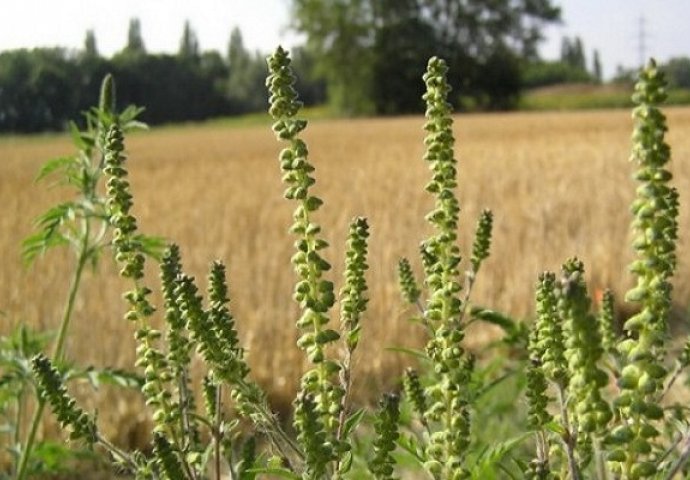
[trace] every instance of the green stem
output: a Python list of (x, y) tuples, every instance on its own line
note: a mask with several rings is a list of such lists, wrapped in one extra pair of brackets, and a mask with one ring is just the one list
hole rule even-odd
[[(61, 321), (58, 335), (54, 349), (52, 359), (54, 363), (60, 362), (64, 354), (65, 343), (68, 329), (73, 312), (76, 296), (80, 288), (82, 274), (86, 265), (89, 254), (90, 225), (87, 219), (83, 232), (82, 240), (78, 254), (77, 264), (70, 285), (67, 302), (66, 302)], [(36, 435), (45, 407), (45, 401), (39, 397), (38, 403), (32, 417), (28, 436), (20, 457), (16, 480), (24, 480), (28, 472), (28, 463), (35, 440)]]
[[(221, 475), (220, 471), (221, 465), (221, 435), (220, 428), (222, 420), (221, 408), (222, 404), (222, 385), (218, 385), (216, 392), (215, 404), (216, 414), (213, 430), (214, 453), (215, 475), (217, 480), (221, 480)], [(234, 467), (231, 463), (229, 470), (229, 474), (230, 480), (235, 480)]]
[(564, 387), (558, 384), (558, 397), (561, 411), (561, 415), (565, 432), (563, 439), (568, 461), (568, 468), (571, 480), (580, 480), (580, 476), (575, 455), (575, 432), (572, 431), (565, 399)]
[(89, 254), (90, 224), (86, 219), (81, 243), (78, 255), (77, 265), (72, 280), (59, 331), (53, 353), (52, 359), (54, 363), (58, 363), (62, 361), (65, 347), (65, 343), (77, 293), (79, 289), (81, 281), (81, 277), (87, 261)]
[(684, 439), (683, 444), (683, 448), (680, 456), (676, 462), (668, 473), (664, 478), (664, 480), (672, 480), (676, 474), (680, 472), (685, 465), (690, 459), (690, 434), (687, 434)]
[(608, 480), (608, 475), (605, 463), (604, 452), (602, 451), (601, 444), (599, 440), (595, 438), (594, 441), (594, 452), (597, 472), (597, 476), (598, 480)]
[(136, 464), (133, 460), (130, 455), (129, 455), (109, 441), (104, 437), (102, 435), (98, 434), (97, 440), (105, 449), (109, 451), (114, 458), (118, 458), (128, 465), (134, 473), (138, 469)]

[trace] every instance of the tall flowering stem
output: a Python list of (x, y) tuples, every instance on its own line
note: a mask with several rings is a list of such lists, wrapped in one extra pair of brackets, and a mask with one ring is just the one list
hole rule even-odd
[(437, 479), (451, 479), (462, 478), (465, 474), (463, 463), (469, 443), (469, 408), (466, 389), (471, 373), (470, 362), (465, 361), (461, 343), (464, 337), (461, 321), (463, 303), (460, 297), (462, 287), (459, 266), (461, 259), (457, 242), (457, 232), (460, 207), (455, 192), (457, 185), (457, 163), (454, 157), (454, 140), (452, 129), (451, 106), (446, 100), (450, 89), (446, 79), (448, 67), (443, 60), (435, 57), (430, 60), (424, 77), (426, 92), (423, 98), (426, 103), (426, 159), (432, 172), (432, 178), (425, 189), (436, 197), (435, 206), (426, 218), (436, 231), (421, 247), (429, 298), (426, 306), (425, 319), (431, 327), (432, 337), (427, 344), (426, 351), (440, 380), (425, 390), (430, 403), (425, 420), (438, 424), (438, 430), (431, 433), (426, 450), (427, 457), (426, 468)]
[[(296, 325), (302, 333), (297, 343), (314, 367), (302, 376), (302, 393), (297, 401), (297, 408), (311, 416), (309, 421), (301, 424), (310, 426), (310, 431), (320, 426), (328, 440), (319, 451), (324, 454), (318, 460), (319, 465), (326, 457), (332, 457), (340, 447), (337, 435), (344, 391), (337, 378), (342, 365), (326, 357), (326, 347), (340, 339), (340, 333), (326, 327), (329, 322), (329, 312), (335, 303), (334, 284), (323, 276), (332, 267), (320, 254), (329, 244), (320, 236), (321, 228), (312, 218), (323, 202), (310, 192), (315, 180), (312, 174), (315, 169), (309, 162), (307, 145), (298, 135), (306, 128), (307, 121), (296, 117), (302, 105), (293, 86), (295, 82), (287, 52), (279, 47), (268, 60), (269, 74), (266, 83), (270, 93), (269, 112), (275, 121), (272, 128), (278, 139), (289, 144), (280, 152), (280, 166), (283, 173), (283, 180), (287, 187), (284, 193), (285, 198), (298, 202), (293, 217), (294, 221), (290, 231), (296, 235), (295, 247), (297, 251), (291, 259), (298, 279), (293, 296), (303, 312)], [(305, 431), (301, 438), (305, 440), (310, 437)], [(318, 419), (311, 417), (314, 412), (318, 414)]]
[(623, 478), (648, 478), (656, 473), (653, 443), (659, 433), (653, 424), (664, 416), (658, 402), (668, 372), (662, 363), (664, 354), (668, 314), (671, 306), (671, 279), (676, 267), (678, 196), (676, 189), (668, 185), (673, 175), (666, 167), (670, 157), (670, 149), (664, 138), (667, 128), (665, 117), (657, 106), (666, 99), (666, 80), (652, 59), (641, 73), (632, 99), (637, 105), (633, 112), (634, 126), (632, 154), (631, 159), (638, 167), (635, 177), (640, 183), (632, 208), (634, 218), (632, 225), (635, 236), (633, 244), (637, 257), (630, 267), (637, 279), (635, 287), (627, 292), (625, 300), (639, 305), (640, 312), (625, 322), (624, 327), (627, 338), (618, 346), (626, 364), (621, 373), (620, 385), (621, 393), (616, 403), (623, 416), (630, 419), (627, 429), (614, 439), (622, 446), (612, 453), (612, 459), (618, 461)]

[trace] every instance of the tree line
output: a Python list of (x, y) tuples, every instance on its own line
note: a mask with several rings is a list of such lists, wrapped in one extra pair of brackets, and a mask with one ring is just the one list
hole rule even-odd
[[(563, 37), (560, 60), (545, 61), (537, 55), (545, 26), (561, 21), (560, 8), (549, 0), (290, 0), (290, 28), (304, 35), (306, 42), (292, 51), (294, 69), (300, 73), (297, 87), (306, 105), (327, 103), (342, 115), (413, 113), (422, 111), (423, 83), (418, 79), (431, 55), (443, 56), (454, 74), (448, 80), (453, 90), (449, 98), (456, 109), (506, 110), (515, 107), (523, 89), (568, 82), (602, 82), (602, 66), (598, 51), (593, 50), (589, 61), (580, 37)], [(124, 48), (108, 59), (99, 54), (95, 32), (87, 31), (83, 47), (78, 52), (59, 48), (0, 52), (0, 131), (30, 132), (62, 128), (96, 101), (99, 83), (107, 72), (116, 75), (120, 102), (147, 106), (142, 119), (149, 123), (192, 121), (265, 110), (268, 101), (264, 84), (267, 71), (264, 53), (248, 51), (238, 27), (230, 32), (227, 52), (202, 51), (192, 26), (185, 22), (177, 54), (154, 54), (147, 52), (139, 19), (131, 19)], [(669, 62), (670, 83), (683, 86), (688, 64), (681, 59)]]
[[(241, 31), (236, 27), (231, 33), (226, 54), (222, 55), (216, 51), (201, 51), (197, 37), (189, 22), (185, 23), (177, 54), (151, 54), (146, 49), (139, 19), (131, 19), (124, 48), (108, 59), (99, 54), (95, 32), (87, 31), (82, 49), (75, 51), (59, 48), (19, 49), (0, 53), (0, 131), (29, 132), (63, 129), (69, 121), (81, 117), (81, 113), (97, 101), (100, 82), (107, 72), (117, 77), (118, 99), (123, 105), (134, 104), (146, 106), (141, 119), (152, 124), (198, 120), (264, 110), (267, 104), (267, 95), (263, 86), (267, 73), (265, 57), (262, 53), (249, 51), (244, 45)], [(317, 82), (303, 82), (302, 88), (309, 103), (320, 103), (324, 101), (323, 87)]]

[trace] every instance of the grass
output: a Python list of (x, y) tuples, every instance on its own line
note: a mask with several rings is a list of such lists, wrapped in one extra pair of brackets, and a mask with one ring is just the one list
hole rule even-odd
[[(496, 212), (492, 255), (475, 287), (474, 300), (523, 318), (533, 312), (533, 283), (542, 269), (556, 270), (567, 255), (576, 254), (587, 263), (592, 288), (612, 287), (620, 298), (631, 280), (624, 269), (633, 255), (629, 245), (627, 206), (632, 199), (628, 167), (630, 121), (626, 111), (568, 113), (523, 113), (461, 116), (456, 118), (463, 223), (472, 223), (484, 206)], [(129, 137), (131, 183), (138, 196), (135, 210), (141, 230), (175, 239), (182, 248), (187, 270), (203, 279), (209, 258), (220, 258), (228, 264), (233, 309), (255, 378), (272, 392), (280, 408), (293, 396), (303, 356), (295, 347), (297, 310), (290, 297), (294, 279), (289, 262), (293, 250), (288, 232), (292, 208), (281, 197), (275, 142), (266, 124), (228, 129), (226, 123), (167, 128)], [(406, 324), (398, 290), (395, 266), (400, 255), (416, 259), (415, 245), (428, 233), (423, 214), (431, 209), (431, 200), (422, 192), (427, 176), (419, 117), (388, 119), (315, 121), (304, 134), (317, 170), (316, 193), (330, 206), (317, 214), (332, 247), (329, 257), (339, 278), (348, 222), (354, 215), (367, 214), (371, 225), (369, 281), (372, 299), (363, 326), (365, 332), (355, 364), (355, 395), (361, 400), (373, 400), (369, 395), (397, 377), (409, 358), (381, 349), (381, 345), (410, 345), (410, 339), (418, 337), (416, 327)], [(0, 201), (6, 213), (1, 217), (0, 309), (8, 314), (1, 333), (20, 321), (45, 329), (56, 326), (67, 287), (64, 276), (70, 259), (55, 253), (25, 271), (19, 260), (20, 241), (31, 231), (30, 219), (61, 197), (58, 189), (47, 191), (31, 182), (40, 164), (51, 156), (72, 151), (64, 136), (4, 137), (0, 143)], [(103, 262), (101, 275), (87, 273), (83, 292), (77, 303), (69, 353), (82, 364), (129, 366), (134, 360), (131, 326), (122, 320), (123, 304), (116, 293), (125, 290), (111, 262)], [(146, 431), (141, 405), (125, 395), (113, 399), (105, 388), (97, 400), (105, 433), (122, 444), (139, 445)], [(690, 205), (690, 139), (690, 108), (667, 108), (675, 181), (681, 194), (680, 205)], [(690, 298), (688, 238), (681, 238), (675, 298)], [(469, 344), (477, 349), (493, 336), (484, 328), (468, 332)], [(681, 209), (681, 233), (688, 223), (688, 212)], [(460, 242), (468, 248), (472, 240), (464, 237)], [(55, 428), (49, 416), (47, 431)], [(688, 305), (678, 305), (680, 316)]]
[[(522, 97), (518, 107), (523, 110), (569, 110), (592, 109), (621, 108), (630, 108), (632, 104), (630, 97), (630, 86), (623, 84), (608, 84), (604, 85), (588, 84), (566, 84), (540, 88), (527, 91)], [(684, 89), (673, 89), (669, 92), (668, 105), (690, 105), (690, 90)]]

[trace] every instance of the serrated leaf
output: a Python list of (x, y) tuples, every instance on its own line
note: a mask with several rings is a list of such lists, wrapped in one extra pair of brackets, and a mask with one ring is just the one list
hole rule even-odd
[(58, 157), (47, 161), (40, 167), (39, 172), (35, 179), (35, 183), (41, 181), (51, 174), (60, 170), (65, 169), (76, 166), (78, 162), (76, 156), (66, 156), (62, 157)]
[(37, 257), (49, 249), (58, 246), (67, 244), (70, 242), (65, 237), (59, 234), (53, 233), (49, 235), (42, 231), (35, 234), (25, 239), (22, 243), (22, 259), (25, 265), (31, 264)]
[(471, 470), (471, 475), (473, 479), (479, 480), (489, 478), (492, 473), (496, 474), (494, 469), (498, 468), (505, 473), (499, 464), (507, 454), (532, 434), (532, 432), (527, 432), (502, 442), (495, 443), (484, 449), (477, 459), (476, 463)]

